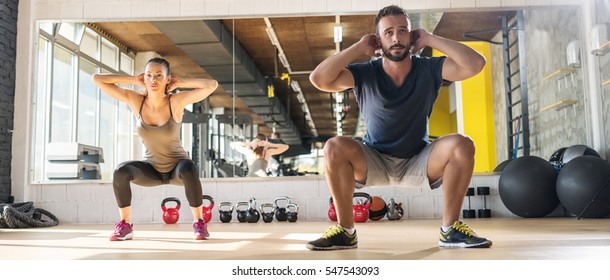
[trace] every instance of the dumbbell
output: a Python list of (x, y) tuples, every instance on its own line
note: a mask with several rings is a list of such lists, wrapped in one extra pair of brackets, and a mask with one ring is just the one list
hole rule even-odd
[(396, 203), (393, 197), (392, 199), (391, 197), (390, 201), (387, 206), (388, 210), (386, 214), (388, 220), (397, 220), (401, 219), (404, 215), (404, 210), (402, 207), (402, 202)]
[(471, 208), (471, 197), (475, 195), (475, 193), (474, 188), (468, 188), (466, 195), (468, 199), (468, 209), (464, 209), (462, 214), (463, 218), (476, 218), (476, 214), (474, 209)]
[(487, 204), (486, 199), (489, 194), (490, 196), (490, 188), (486, 186), (482, 187), (477, 187), (477, 195), (482, 195), (483, 197), (484, 202), (483, 207), (482, 209), (478, 209), (478, 217), (481, 218), (491, 218), (491, 209), (487, 209)]

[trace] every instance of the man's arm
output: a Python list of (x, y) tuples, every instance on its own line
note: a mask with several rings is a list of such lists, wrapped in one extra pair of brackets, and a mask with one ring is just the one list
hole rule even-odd
[(310, 80), (315, 87), (322, 91), (331, 92), (342, 91), (354, 87), (355, 83), (353, 76), (346, 66), (364, 54), (371, 56), (379, 56), (375, 54), (375, 50), (379, 48), (376, 38), (374, 34), (369, 34), (362, 37), (360, 41), (354, 44), (348, 48), (326, 59), (317, 66), (310, 75)]
[(471, 77), (477, 74), (482, 70), (486, 63), (485, 58), (480, 54), (471, 48), (461, 43), (431, 34), (422, 29), (412, 31), (412, 35), (414, 39), (412, 52), (414, 53), (426, 46), (436, 49), (448, 56), (447, 57), (444, 62), (442, 72), (443, 79), (450, 81), (460, 81)]

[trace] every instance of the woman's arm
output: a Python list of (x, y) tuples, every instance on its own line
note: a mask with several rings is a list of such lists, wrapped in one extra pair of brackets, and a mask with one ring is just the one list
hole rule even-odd
[(253, 152), (251, 146), (252, 148), (251, 142), (231, 142), (230, 144), (231, 148), (232, 148), (241, 153), (247, 156), (251, 156)]
[(211, 79), (182, 79), (172, 75), (168, 88), (168, 92), (170, 92), (177, 88), (188, 88), (193, 90), (182, 91), (173, 95), (172, 100), (176, 100), (179, 104), (175, 104), (180, 108), (186, 107), (186, 105), (198, 102), (206, 98), (214, 92), (218, 87), (218, 81)]
[(105, 93), (111, 97), (125, 103), (131, 104), (132, 97), (138, 95), (139, 97), (139, 94), (133, 90), (123, 88), (118, 86), (118, 84), (131, 84), (140, 86), (145, 87), (143, 80), (143, 74), (136, 76), (113, 74), (99, 74), (97, 73), (92, 76), (93, 80), (97, 87), (101, 89)]
[(266, 149), (265, 159), (270, 161), (271, 156), (281, 154), (287, 151), (289, 147), (289, 145), (277, 143), (271, 143), (266, 141), (262, 141), (263, 145)]

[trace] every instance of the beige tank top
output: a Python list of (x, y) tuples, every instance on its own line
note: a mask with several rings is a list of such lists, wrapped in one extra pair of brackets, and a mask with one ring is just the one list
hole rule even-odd
[(143, 121), (141, 112), (146, 98), (144, 96), (139, 112), (137, 126), (137, 132), (146, 148), (143, 160), (153, 165), (156, 170), (162, 173), (166, 173), (174, 169), (177, 164), (180, 160), (189, 158), (181, 143), (180, 138), (181, 124), (174, 120), (171, 108), (171, 102), (169, 102), (170, 118), (165, 124), (158, 126), (148, 125)]

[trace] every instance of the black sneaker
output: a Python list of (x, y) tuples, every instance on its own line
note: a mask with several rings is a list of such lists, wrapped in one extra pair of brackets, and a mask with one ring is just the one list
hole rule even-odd
[(344, 228), (339, 225), (334, 225), (329, 227), (322, 237), (316, 240), (308, 242), (306, 245), (307, 248), (311, 250), (331, 250), (350, 249), (358, 247), (358, 242), (356, 232), (351, 235), (346, 232)]
[(492, 242), (485, 238), (478, 236), (469, 226), (462, 222), (458, 220), (452, 226), (446, 233), (441, 228), (440, 233), (439, 247), (447, 247), (470, 248), (487, 248), (491, 246)]

